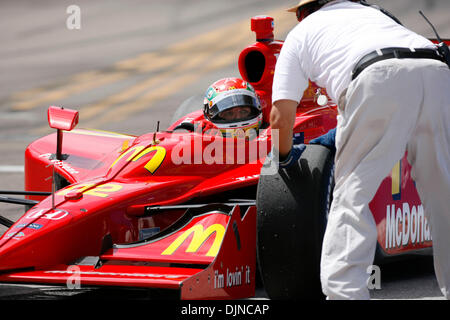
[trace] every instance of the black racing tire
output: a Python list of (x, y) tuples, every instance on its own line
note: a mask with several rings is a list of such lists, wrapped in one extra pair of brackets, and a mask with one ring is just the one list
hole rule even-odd
[(320, 260), (323, 237), (325, 230), (329, 208), (332, 200), (332, 193), (334, 186), (333, 172), (334, 166), (334, 157), (328, 148), (318, 145), (308, 145), (297, 164), (287, 169), (280, 169), (276, 174), (268, 174), (269, 157), (262, 169), (258, 185), (256, 202), (257, 206), (257, 261), (264, 287), (269, 298), (278, 300), (287, 299), (291, 300), (301, 299), (316, 300), (325, 298), (321, 290), (320, 275)]
[(204, 96), (199, 94), (187, 98), (185, 101), (184, 100), (181, 104), (177, 109), (173, 115), (171, 121), (172, 125), (174, 123), (181, 118), (195, 111), (203, 109), (203, 102)]

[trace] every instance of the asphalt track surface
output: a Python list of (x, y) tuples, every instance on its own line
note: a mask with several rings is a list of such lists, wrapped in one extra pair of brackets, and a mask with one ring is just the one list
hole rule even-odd
[[(275, 38), (284, 39), (287, 33), (296, 23), (295, 18), (282, 10), (298, 2), (283, 0), (193, 0), (189, 1), (175, 0), (140, 0), (118, 1), (59, 0), (23, 1), (3, 0), (0, 4), (0, 148), (0, 190), (23, 190), (23, 152), (28, 144), (39, 137), (52, 132), (47, 126), (46, 111), (49, 105), (60, 105), (80, 111), (79, 127), (92, 128), (139, 135), (154, 130), (159, 120), (163, 129), (170, 125), (173, 113), (182, 102), (193, 95), (202, 94), (211, 82), (226, 76), (238, 76), (237, 59), (240, 51), (255, 40), (249, 28), (249, 21), (252, 16), (263, 14), (275, 17)], [(371, 291), (373, 299), (443, 299), (435, 279), (431, 260), (426, 258), (412, 261), (394, 263), (381, 267), (381, 289)], [(70, 290), (59, 287), (34, 285), (30, 286), (2, 284), (0, 288), (0, 299), (12, 300), (17, 299), (143, 299), (171, 298), (139, 290), (93, 289)], [(450, 2), (446, 0), (375, 0), (371, 2), (381, 5), (393, 13), (409, 28), (427, 37), (434, 37), (432, 31), (419, 15), (417, 10), (423, 10), (438, 29), (442, 38), (450, 38)], [(67, 6), (77, 4), (81, 10), (81, 30), (67, 29)], [(1, 204), (1, 213), (15, 221), (24, 211), (12, 205)], [(266, 299), (265, 291), (257, 290), (257, 298)], [(0, 225), (0, 235), (7, 229)]]

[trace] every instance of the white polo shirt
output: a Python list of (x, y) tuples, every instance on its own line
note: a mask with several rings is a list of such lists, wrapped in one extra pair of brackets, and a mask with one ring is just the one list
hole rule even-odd
[(286, 39), (277, 62), (274, 78), (272, 101), (284, 99), (300, 101), (309, 79), (321, 87), (325, 88), (331, 99), (336, 103), (342, 91), (347, 88), (351, 80), (351, 73), (354, 67), (361, 57), (374, 50), (388, 47), (433, 48), (432, 42), (398, 24), (392, 19), (375, 8), (364, 6), (358, 3), (342, 0), (338, 0), (327, 4), (317, 11), (307, 17), (291, 30)]

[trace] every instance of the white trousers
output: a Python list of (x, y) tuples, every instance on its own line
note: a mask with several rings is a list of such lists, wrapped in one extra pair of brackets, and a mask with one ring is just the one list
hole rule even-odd
[(335, 187), (322, 249), (321, 266), (322, 289), (328, 299), (370, 299), (367, 281), (370, 275), (367, 270), (373, 263), (377, 239), (376, 224), (368, 206), (383, 179), (388, 175), (396, 162), (408, 151), (408, 160), (412, 166), (412, 174), (432, 231), (435, 271), (439, 285), (446, 298), (450, 299), (450, 70), (443, 62), (427, 59), (389, 59), (369, 66), (352, 82), (340, 100), (336, 140), (335, 177)]

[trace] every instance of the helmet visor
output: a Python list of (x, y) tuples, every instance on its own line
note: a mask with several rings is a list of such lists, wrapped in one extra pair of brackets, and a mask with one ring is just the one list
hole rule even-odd
[[(260, 114), (260, 110), (259, 103), (256, 98), (249, 95), (232, 95), (220, 100), (213, 105), (209, 110), (210, 120), (214, 122), (221, 123), (225, 123), (232, 122), (249, 120), (254, 118)], [(235, 118), (231, 119), (225, 115), (232, 111), (236, 111), (235, 114), (240, 114), (240, 117)], [(237, 112), (240, 110), (236, 107), (243, 107), (241, 112)]]

